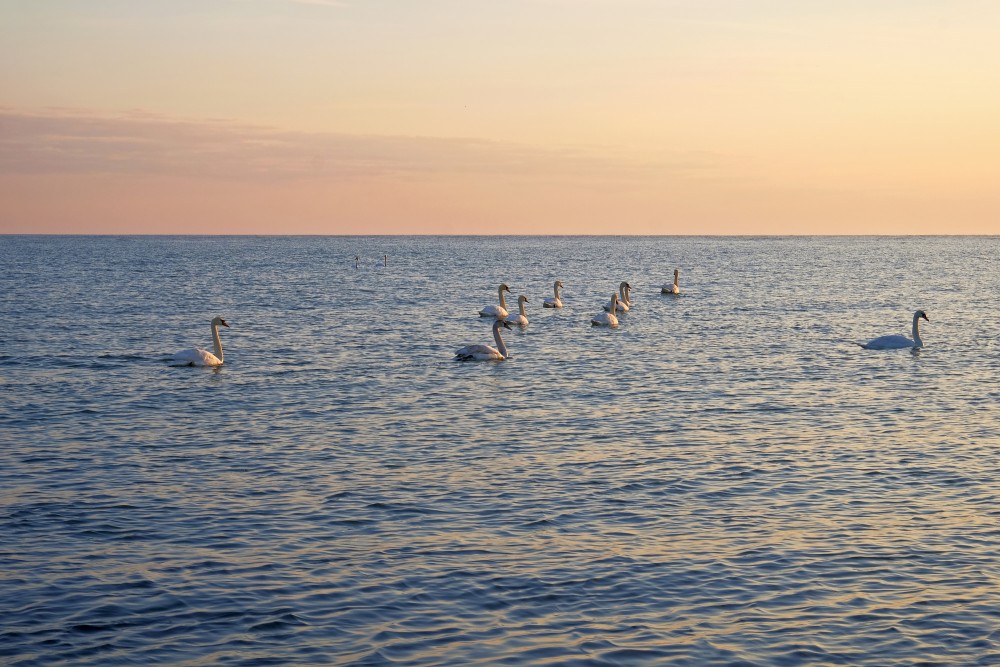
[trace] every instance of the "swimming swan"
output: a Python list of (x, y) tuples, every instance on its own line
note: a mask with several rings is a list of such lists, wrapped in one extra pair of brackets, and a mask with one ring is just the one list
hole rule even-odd
[(543, 307), (548, 308), (562, 308), (563, 306), (560, 297), (560, 289), (564, 286), (561, 281), (557, 280), (554, 284), (554, 298), (547, 298), (543, 300)]
[(666, 285), (661, 288), (661, 294), (668, 294), (679, 295), (680, 292), (679, 287), (679, 270), (675, 269), (674, 274), (674, 281), (672, 285)]
[(889, 335), (878, 337), (864, 344), (858, 343), (863, 349), (879, 350), (883, 350), (909, 348), (919, 348), (923, 347), (923, 342), (919, 334), (919, 326), (918, 324), (920, 317), (929, 322), (929, 319), (923, 310), (918, 310), (913, 314), (912, 325), (912, 340), (902, 335)]
[(499, 299), (499, 306), (495, 305), (488, 306), (479, 311), (479, 315), (483, 317), (494, 317), (498, 319), (503, 319), (507, 317), (508, 313), (504, 296), (505, 291), (509, 293), (510, 291), (509, 287), (505, 284), (501, 284), (498, 289)]
[(518, 298), (519, 313), (509, 315), (505, 320), (507, 323), (522, 326), (526, 326), (529, 322), (525, 310), (524, 304), (528, 302), (527, 296), (521, 295)]
[[(620, 283), (619, 288), (620, 297), (618, 298), (616, 307), (618, 312), (628, 312), (630, 308), (629, 294), (631, 287), (628, 282), (624, 281)], [(612, 308), (611, 302), (610, 301), (602, 307), (604, 310), (610, 312)]]
[(229, 327), (228, 323), (221, 317), (215, 317), (210, 324), (214, 343), (215, 354), (199, 348), (184, 350), (174, 355), (171, 365), (184, 366), (219, 366), (223, 364), (224, 355), (218, 330), (219, 325)]
[(462, 361), (473, 360), (503, 360), (509, 357), (508, 350), (500, 334), (500, 327), (510, 329), (510, 325), (502, 319), (496, 319), (492, 328), (493, 334), (497, 347), (495, 348), (485, 345), (468, 345), (456, 351), (455, 358)]
[(599, 313), (592, 318), (591, 322), (593, 326), (607, 326), (613, 328), (618, 328), (618, 320), (614, 312), (618, 303), (618, 295), (613, 293), (608, 311)]

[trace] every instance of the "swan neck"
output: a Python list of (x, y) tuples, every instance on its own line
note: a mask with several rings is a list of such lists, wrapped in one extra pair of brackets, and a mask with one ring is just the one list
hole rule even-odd
[(493, 332), (495, 341), (497, 345), (498, 350), (504, 358), (507, 358), (508, 354), (507, 348), (501, 336), (500, 332), (500, 328), (499, 324), (500, 320), (497, 320), (497, 324), (494, 325)]
[(223, 354), (223, 350), (217, 324), (213, 324), (211, 325), (215, 355), (220, 361), (220, 362), (224, 360)]
[(502, 289), (498, 289), (499, 299), (499, 303), (500, 307), (506, 310), (506, 304), (504, 294), (504, 290)]
[(525, 304), (524, 300), (519, 300), (519, 314), (524, 317), (526, 317)]
[(557, 301), (560, 297), (559, 290), (559, 286), (557, 282), (555, 285), (554, 283), (554, 296)]
[(919, 334), (919, 315), (915, 314), (913, 317), (912, 330), (912, 335), (914, 343), (916, 347), (922, 347), (922, 340)]

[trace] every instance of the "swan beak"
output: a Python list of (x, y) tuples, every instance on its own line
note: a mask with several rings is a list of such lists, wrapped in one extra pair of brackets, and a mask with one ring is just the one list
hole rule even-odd
[(929, 322), (930, 321), (927, 315), (926, 314), (922, 314), (922, 317), (924, 320)]
[(501, 320), (502, 324), (505, 327), (503, 328), (509, 329), (511, 328), (509, 323), (504, 320)]
[(223, 319), (220, 323), (221, 325), (226, 327), (228, 328), (231, 326), (224, 320)]

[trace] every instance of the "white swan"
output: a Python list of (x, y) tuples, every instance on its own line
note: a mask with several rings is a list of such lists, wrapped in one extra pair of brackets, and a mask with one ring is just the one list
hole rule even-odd
[(618, 303), (618, 295), (613, 293), (610, 304), (610, 308), (597, 314), (592, 318), (591, 322), (593, 326), (607, 326), (613, 328), (617, 328), (619, 323), (617, 318), (614, 312)]
[(563, 306), (560, 297), (560, 290), (563, 286), (563, 282), (556, 280), (554, 284), (554, 298), (547, 298), (543, 300), (543, 307), (548, 308), (562, 308)]
[(193, 348), (176, 353), (170, 365), (189, 366), (219, 366), (223, 364), (224, 359), (220, 336), (218, 330), (219, 325), (229, 327), (223, 318), (217, 316), (212, 320), (211, 325), (215, 354), (199, 348)]
[(863, 349), (879, 350), (883, 350), (909, 348), (919, 348), (923, 347), (923, 342), (919, 334), (919, 319), (923, 319), (929, 322), (929, 319), (923, 310), (918, 310), (913, 314), (912, 323), (912, 340), (902, 335), (888, 335), (875, 338), (864, 344), (858, 343)]
[(499, 299), (499, 306), (495, 305), (488, 306), (479, 311), (479, 315), (483, 317), (493, 317), (499, 319), (503, 319), (507, 317), (508, 313), (504, 296), (504, 292), (510, 292), (509, 287), (505, 284), (501, 284), (498, 289)]
[(664, 285), (661, 289), (661, 294), (668, 294), (679, 295), (680, 292), (679, 287), (679, 270), (675, 269), (674, 274), (674, 281), (672, 285)]
[[(615, 300), (617, 302), (615, 306), (618, 312), (628, 312), (630, 308), (629, 298), (628, 295), (631, 288), (629, 283), (624, 281), (620, 283), (619, 288), (620, 297)], [(604, 310), (610, 312), (613, 307), (610, 301), (602, 307)]]
[(473, 360), (503, 360), (509, 357), (508, 350), (500, 334), (500, 327), (510, 329), (510, 325), (502, 319), (496, 319), (492, 327), (493, 334), (497, 347), (495, 348), (485, 345), (468, 345), (456, 351), (455, 358), (462, 361)]
[(522, 326), (526, 326), (529, 322), (525, 310), (524, 304), (528, 302), (527, 296), (521, 295), (518, 298), (519, 313), (509, 315), (505, 320), (507, 323)]

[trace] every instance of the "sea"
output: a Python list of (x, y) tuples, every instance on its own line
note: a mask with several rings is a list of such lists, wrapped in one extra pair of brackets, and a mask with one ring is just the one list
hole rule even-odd
[[(11, 667), (396, 665), (433, 666), (1000, 665), (1000, 237), (857, 237), (11, 236), (0, 236), (0, 663)], [(502, 362), (458, 362), (454, 351), (467, 344), (493, 344), (490, 321), (476, 313), (496, 301), (500, 282), (527, 299), (528, 326), (501, 331), (511, 356)], [(172, 367), (172, 353), (194, 346), (212, 350), (210, 320), (222, 315), (223, 367)], [(925, 310), (922, 350), (867, 351), (856, 344), (883, 334), (908, 334), (915, 309)], [(590, 325), (622, 280), (630, 283), (632, 305), (615, 330)], [(564, 282), (563, 309), (542, 309), (556, 279)], [(660, 293), (680, 270), (680, 296)]]

